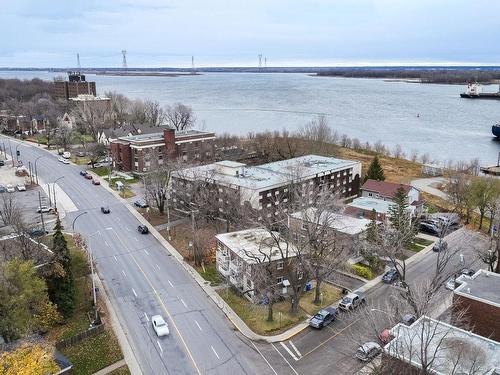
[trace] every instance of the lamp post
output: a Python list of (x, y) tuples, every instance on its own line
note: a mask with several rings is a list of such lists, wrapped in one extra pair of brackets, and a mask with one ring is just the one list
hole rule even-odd
[(34, 166), (36, 179), (36, 183), (37, 185), (39, 184), (38, 180), (37, 163), (37, 162), (39, 159), (44, 157), (44, 155), (40, 156), (35, 159)]
[(85, 211), (81, 213), (74, 218), (72, 222), (72, 227), (73, 233), (75, 228), (75, 223), (77, 219), (83, 215), (88, 213), (89, 212)]
[(18, 154), (19, 152), (18, 148), (22, 145), (18, 144), (15, 149), (16, 151), (16, 161), (19, 162)]
[[(53, 183), (53, 194), (54, 206), (56, 213), (57, 211), (57, 204), (56, 200), (55, 185), (57, 181), (65, 177), (63, 176), (61, 176), (57, 178)], [(49, 195), (50, 193), (50, 188), (49, 190)]]

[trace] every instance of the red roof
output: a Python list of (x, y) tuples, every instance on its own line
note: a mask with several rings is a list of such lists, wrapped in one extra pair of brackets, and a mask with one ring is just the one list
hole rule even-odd
[(361, 189), (365, 191), (375, 192), (382, 196), (389, 198), (393, 198), (397, 190), (402, 186), (406, 194), (408, 194), (412, 187), (410, 185), (393, 183), (368, 179), (363, 185)]

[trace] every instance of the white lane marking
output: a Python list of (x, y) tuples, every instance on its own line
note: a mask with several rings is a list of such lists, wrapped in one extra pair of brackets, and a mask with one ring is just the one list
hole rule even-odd
[(181, 303), (183, 304), (185, 308), (188, 308), (186, 304), (183, 300), (184, 299), (180, 299)]
[(117, 260), (118, 262), (118, 260), (116, 256), (117, 255), (113, 255), (113, 256), (116, 262)]
[(291, 347), (293, 348), (300, 358), (301, 356), (302, 358), (302, 355), (298, 349), (296, 347), (291, 340), (289, 342)]
[(271, 365), (261, 352), (253, 342), (251, 342), (254, 347), (270, 368), (274, 373), (275, 375), (279, 375), (278, 374)]
[(220, 359), (219, 355), (218, 355), (213, 346), (211, 346), (211, 348), (217, 358)]
[(157, 339), (157, 344), (161, 352), (163, 352), (163, 350), (159, 341)]
[(149, 319), (145, 311), (144, 314), (144, 315), (147, 321), (149, 322)]
[(195, 323), (198, 327), (200, 331), (203, 331), (201, 327), (197, 321), (198, 320), (194, 320)]
[(138, 297), (138, 296), (135, 290), (132, 288), (132, 291), (136, 298)]
[(139, 242), (139, 238), (135, 236), (134, 239), (138, 242)]
[(104, 241), (105, 245), (108, 247), (110, 247), (109, 243), (105, 240)]
[(170, 280), (167, 280), (170, 286), (173, 288), (173, 285)]
[(271, 343), (272, 347), (276, 350), (285, 361), (292, 370), (296, 375), (299, 375), (297, 371), (293, 368), (289, 362), (283, 355), (275, 346), (273, 343)]
[(124, 270), (121, 271), (124, 276), (126, 277), (126, 274)]
[(146, 254), (147, 255), (149, 256), (149, 253), (145, 248), (144, 251)]
[[(115, 219), (119, 222), (121, 222), (120, 218), (118, 217)], [(104, 204), (103, 203), (103, 205), (104, 205)]]
[(160, 270), (160, 268), (158, 264), (156, 264), (157, 269)]
[(290, 355), (295, 361), (298, 361), (298, 359), (292, 351), (282, 342), (280, 342), (280, 344)]
[(113, 230), (113, 228), (111, 227), (106, 227), (105, 230)]

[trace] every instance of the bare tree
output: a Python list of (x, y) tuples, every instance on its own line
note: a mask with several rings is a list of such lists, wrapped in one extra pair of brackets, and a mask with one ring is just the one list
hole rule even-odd
[(152, 126), (159, 126), (163, 124), (166, 119), (166, 114), (164, 110), (160, 105), (158, 101), (145, 100), (144, 104), (145, 114), (146, 119), (146, 123)]
[(76, 123), (88, 133), (90, 134), (95, 141), (97, 141), (99, 132), (106, 128), (111, 122), (111, 112), (107, 105), (99, 102), (89, 102), (83, 101), (78, 103), (73, 107), (72, 114), (75, 118)]
[(194, 262), (196, 266), (202, 266), (205, 260), (210, 254), (210, 253), (214, 248), (214, 237), (212, 232), (204, 228), (194, 228), (192, 249), (193, 247), (193, 254)]
[(58, 150), (60, 146), (63, 150), (67, 150), (69, 145), (71, 145), (73, 137), (73, 133), (72, 129), (68, 126), (64, 124), (60, 124), (55, 135), (55, 143)]
[(105, 145), (100, 143), (94, 143), (87, 148), (87, 154), (89, 158), (92, 168), (94, 168), (96, 163), (102, 158), (107, 155), (107, 150)]
[(192, 128), (194, 126), (195, 120), (191, 107), (185, 105), (181, 103), (177, 103), (172, 106), (167, 106), (165, 113), (165, 117), (168, 125), (173, 128), (177, 130), (184, 130)]
[(115, 92), (106, 92), (105, 96), (110, 98), (111, 102), (111, 107), (112, 117), (114, 124), (120, 127), (126, 123), (129, 119), (130, 115), (131, 100), (122, 94)]
[(155, 166), (151, 171), (144, 175), (143, 179), (146, 195), (146, 200), (154, 202), (154, 204), (160, 213), (164, 214), (168, 198), (170, 193), (169, 188), (173, 171), (177, 170), (179, 166), (175, 163), (166, 161), (164, 164)]
[(13, 225), (15, 223), (20, 219), (20, 215), (21, 209), (17, 202), (13, 194), (0, 194), (0, 218), (5, 226)]

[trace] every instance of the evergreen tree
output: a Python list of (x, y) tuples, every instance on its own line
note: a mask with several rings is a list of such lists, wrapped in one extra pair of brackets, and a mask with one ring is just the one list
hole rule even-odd
[(378, 241), (379, 237), (378, 226), (378, 224), (376, 220), (377, 216), (376, 210), (374, 208), (372, 211), (371, 220), (369, 224), (367, 225), (366, 236), (366, 240), (371, 243), (374, 244)]
[(378, 158), (378, 156), (375, 156), (370, 165), (368, 169), (367, 173), (365, 177), (365, 181), (369, 179), (371, 179), (379, 181), (384, 181), (385, 177), (383, 169)]
[(407, 245), (412, 242), (417, 232), (415, 223), (412, 219), (407, 196), (406, 192), (402, 185), (397, 190), (394, 196), (393, 201), (389, 208), (389, 218), (394, 236), (393, 240), (398, 244), (403, 245)]
[(64, 317), (68, 317), (73, 313), (75, 296), (73, 276), (71, 268), (71, 259), (66, 240), (62, 232), (62, 226), (59, 217), (57, 217), (56, 224), (54, 229), (52, 249), (54, 253), (54, 261), (52, 271), (47, 279), (48, 292), (50, 300), (57, 305), (58, 310)]

